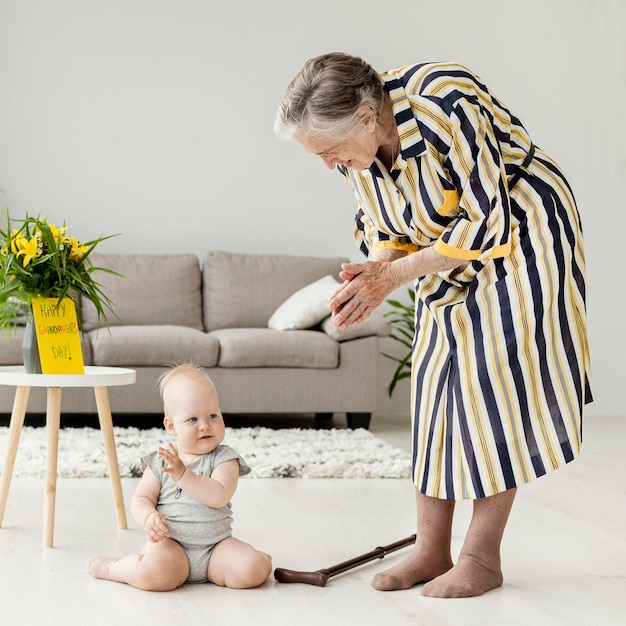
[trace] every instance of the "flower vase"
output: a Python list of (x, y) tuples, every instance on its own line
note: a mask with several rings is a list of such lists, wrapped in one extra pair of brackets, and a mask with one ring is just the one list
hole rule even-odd
[(24, 336), (22, 346), (22, 350), (25, 373), (37, 374), (42, 373), (41, 362), (39, 352), (35, 326), (32, 311), (27, 316)]

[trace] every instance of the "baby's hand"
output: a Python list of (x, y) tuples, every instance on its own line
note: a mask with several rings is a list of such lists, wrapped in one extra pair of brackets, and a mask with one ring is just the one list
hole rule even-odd
[(158, 449), (158, 455), (166, 462), (167, 467), (163, 468), (163, 472), (170, 474), (173, 481), (176, 482), (181, 479), (186, 469), (183, 462), (178, 455), (177, 448), (171, 443), (169, 443), (167, 449), (160, 447)]
[(156, 543), (170, 537), (165, 517), (160, 512), (155, 511), (150, 513), (144, 522), (144, 529), (149, 540), (154, 543)]

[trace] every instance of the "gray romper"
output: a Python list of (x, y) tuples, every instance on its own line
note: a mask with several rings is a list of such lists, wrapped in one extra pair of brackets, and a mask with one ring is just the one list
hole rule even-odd
[[(156, 451), (142, 458), (142, 471), (148, 466), (161, 483), (161, 491), (157, 505), (157, 509), (167, 520), (170, 537), (178, 542), (184, 549), (189, 561), (190, 570), (187, 582), (207, 582), (207, 570), (210, 557), (215, 545), (222, 540), (232, 535), (232, 510), (230, 501), (225, 507), (213, 508), (202, 504), (180, 489), (167, 473), (162, 471), (166, 464)], [(210, 476), (219, 464), (232, 459), (237, 459), (239, 463), (239, 476), (250, 473), (250, 468), (240, 456), (231, 448), (221, 444), (214, 451), (186, 464), (187, 469), (200, 476)]]

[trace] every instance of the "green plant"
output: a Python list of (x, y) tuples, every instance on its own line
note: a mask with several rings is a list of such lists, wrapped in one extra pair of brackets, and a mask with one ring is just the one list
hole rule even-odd
[[(58, 298), (59, 302), (66, 297), (81, 294), (95, 305), (98, 316), (108, 326), (106, 310), (113, 312), (113, 304), (92, 276), (94, 271), (114, 272), (105, 268), (94, 267), (89, 256), (98, 243), (113, 236), (108, 236), (81, 243), (73, 236), (66, 235), (67, 227), (58, 228), (44, 218), (27, 216), (22, 220), (12, 220), (7, 213), (7, 230), (0, 229), (0, 328), (7, 329), (14, 328), (19, 315), (28, 310), (34, 297)], [(83, 327), (79, 309), (77, 309), (79, 326)], [(16, 223), (18, 228), (11, 228)]]
[(391, 397), (399, 381), (411, 377), (412, 350), (414, 334), (415, 292), (411, 287), (407, 289), (411, 305), (407, 305), (397, 300), (389, 299), (386, 301), (393, 309), (383, 315), (389, 318), (393, 329), (390, 335), (391, 338), (406, 347), (407, 351), (405, 355), (399, 357), (385, 353), (380, 353), (384, 356), (392, 360), (398, 364), (388, 388), (388, 394)]

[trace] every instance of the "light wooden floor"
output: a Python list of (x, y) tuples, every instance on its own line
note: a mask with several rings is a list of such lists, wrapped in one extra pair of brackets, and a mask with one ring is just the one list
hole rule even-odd
[[(626, 625), (626, 419), (587, 418), (583, 455), (567, 468), (520, 489), (503, 544), (504, 586), (477, 599), (441, 600), (421, 597), (419, 587), (408, 591), (387, 593), (375, 592), (369, 585), (372, 575), (402, 557), (402, 551), (329, 580), (327, 587), (279, 584), (272, 579), (259, 589), (238, 592), (209, 585), (187, 585), (173, 593), (147, 593), (120, 584), (91, 579), (85, 572), (84, 563), (90, 555), (120, 555), (139, 549), (145, 538), (132, 520), (130, 530), (117, 531), (108, 479), (60, 479), (58, 483), (55, 548), (42, 548), (43, 480), (14, 479), (0, 536), (0, 623), (7, 626), (58, 625), (174, 626), (189, 625), (315, 626), (320, 625), (529, 625)], [(414, 533), (414, 505), (412, 484), (403, 480), (349, 480), (259, 479), (242, 481), (233, 502), (235, 513), (235, 534), (273, 555), (274, 565), (300, 570), (313, 570), (330, 566)], [(408, 428), (402, 418), (375, 418), (371, 430), (398, 445), (408, 447)], [(454, 530), (454, 551), (458, 552), (471, 510), (470, 503), (459, 503)], [(127, 504), (137, 480), (124, 479), (124, 490)]]

